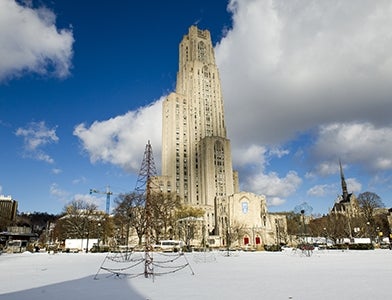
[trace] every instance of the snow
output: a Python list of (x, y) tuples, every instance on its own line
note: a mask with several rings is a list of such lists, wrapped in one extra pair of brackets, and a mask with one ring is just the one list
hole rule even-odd
[[(177, 261), (184, 265), (189, 262), (188, 266), (177, 272), (154, 277), (114, 275), (99, 267), (122, 267), (126, 265), (109, 259), (115, 254), (97, 253), (60, 253), (56, 254), (38, 253), (4, 254), (0, 255), (0, 299), (9, 300), (68, 299), (72, 300), (85, 299), (101, 300), (106, 299), (120, 300), (127, 299), (161, 300), (170, 299), (273, 299), (390, 299), (390, 281), (392, 277), (392, 251), (388, 250), (359, 251), (315, 250), (311, 256), (306, 256), (299, 252), (288, 249), (281, 252), (236, 252), (226, 256), (227, 252), (199, 253), (187, 253), (179, 257)], [(144, 274), (144, 262), (130, 269), (123, 269), (123, 273)], [(160, 259), (159, 254), (154, 253), (154, 263)], [(142, 253), (137, 253), (133, 256), (144, 257)], [(159, 268), (155, 267), (154, 272), (158, 273)]]

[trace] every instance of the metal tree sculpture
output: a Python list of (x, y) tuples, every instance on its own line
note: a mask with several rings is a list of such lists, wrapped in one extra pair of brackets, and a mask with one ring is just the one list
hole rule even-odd
[[(173, 273), (188, 267), (193, 275), (194, 273), (186, 257), (182, 252), (171, 255), (166, 253), (162, 253), (163, 259), (159, 260), (153, 258), (153, 247), (151, 242), (152, 232), (152, 199), (151, 195), (152, 189), (152, 177), (156, 175), (156, 171), (150, 142), (148, 140), (144, 153), (144, 157), (139, 175), (137, 181), (135, 191), (136, 197), (144, 201), (145, 219), (145, 241), (144, 258), (140, 252), (135, 255), (128, 255), (128, 252), (124, 257), (123, 253), (116, 253), (113, 255), (109, 253), (103, 262), (94, 278), (98, 280), (98, 273), (102, 270), (118, 276), (122, 275), (134, 277), (142, 275), (146, 278), (166, 274)], [(144, 262), (144, 272), (142, 273), (131, 271)], [(181, 258), (185, 260), (184, 264), (179, 261)]]

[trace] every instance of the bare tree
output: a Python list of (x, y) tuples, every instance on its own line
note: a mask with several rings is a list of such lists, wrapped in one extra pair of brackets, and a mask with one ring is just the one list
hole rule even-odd
[(287, 223), (287, 231), (288, 235), (295, 236), (299, 235), (301, 234), (303, 225), (302, 224), (302, 217), (300, 213), (290, 212), (286, 212), (288, 213), (283, 213), (286, 215)]
[(101, 231), (104, 226), (98, 226), (98, 223), (102, 225), (107, 216), (104, 212), (98, 211), (97, 205), (81, 200), (74, 200), (64, 207), (63, 211), (63, 215), (56, 223), (54, 231), (57, 239), (62, 240), (69, 238), (88, 238), (92, 237), (97, 238), (102, 234)]
[(180, 199), (178, 195), (174, 193), (152, 193), (151, 196), (152, 222), (152, 226), (154, 230), (155, 234), (155, 239), (157, 243), (162, 236), (165, 238), (172, 238), (174, 233), (172, 229), (175, 227), (175, 214), (176, 210), (180, 207)]
[(175, 224), (173, 224), (173, 228), (176, 227), (177, 234), (179, 238), (182, 238), (186, 241), (187, 247), (190, 251), (190, 241), (198, 236), (201, 240), (201, 245), (206, 246), (205, 228), (202, 221), (200, 224), (200, 218), (204, 216), (204, 209), (187, 205), (181, 205), (176, 209), (174, 217)]
[(145, 200), (143, 195), (136, 193), (120, 194), (115, 200), (117, 206), (114, 210), (115, 219), (118, 227), (123, 233), (125, 230), (125, 235), (126, 237), (123, 242), (128, 244), (129, 235), (130, 227), (134, 228), (138, 237), (138, 244), (141, 245), (143, 236), (146, 231), (146, 221)]
[(249, 228), (247, 228), (245, 224), (241, 224), (237, 222), (234, 222), (228, 229), (226, 238), (227, 240), (227, 248), (229, 249), (234, 242), (236, 241), (239, 246), (241, 244), (241, 240), (244, 235), (249, 234)]
[(374, 227), (375, 222), (374, 215), (375, 211), (377, 208), (381, 208), (385, 206), (381, 199), (377, 194), (370, 192), (366, 192), (359, 194), (357, 199), (362, 213), (365, 219), (365, 223), (366, 221), (370, 226)]
[(183, 205), (179, 207), (178, 208), (175, 213), (175, 219), (177, 220), (185, 218), (190, 217), (198, 218), (204, 216), (205, 211), (201, 208), (191, 206), (187, 205)]

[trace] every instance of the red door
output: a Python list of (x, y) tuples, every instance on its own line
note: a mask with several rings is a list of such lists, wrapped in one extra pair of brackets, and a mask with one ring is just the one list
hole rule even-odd
[(261, 240), (260, 237), (257, 236), (255, 240), (256, 244), (257, 245), (261, 244)]
[(249, 243), (249, 237), (244, 237), (244, 245), (248, 245)]

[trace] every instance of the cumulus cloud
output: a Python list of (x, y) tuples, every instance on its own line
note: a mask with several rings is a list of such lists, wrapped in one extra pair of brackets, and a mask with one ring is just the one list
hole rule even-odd
[(53, 158), (42, 149), (49, 144), (56, 143), (60, 140), (59, 139), (56, 134), (56, 128), (48, 128), (43, 120), (40, 122), (33, 122), (29, 123), (26, 127), (22, 128), (18, 128), (15, 133), (16, 137), (17, 136), (23, 137), (24, 142), (24, 146), (23, 148), (25, 157), (29, 157), (40, 161), (44, 161), (48, 163), (54, 163)]
[(347, 187), (348, 192), (353, 193), (358, 193), (362, 191), (362, 185), (357, 179), (353, 178), (348, 178), (346, 179)]
[(72, 181), (73, 185), (74, 184), (86, 183), (87, 182), (87, 178), (83, 176), (82, 177), (76, 178), (73, 180)]
[[(314, 197), (323, 197), (327, 196), (329, 198), (333, 198), (331, 197), (338, 196), (335, 191), (341, 191), (341, 187), (336, 184), (323, 184), (319, 185), (316, 185), (307, 190), (307, 195), (313, 198)], [(357, 193), (361, 192), (362, 188), (362, 185), (357, 179), (353, 178), (348, 178), (345, 180), (347, 185), (347, 189), (349, 193)]]
[(275, 172), (271, 172), (267, 174), (263, 173), (255, 174), (246, 178), (246, 182), (244, 186), (245, 190), (252, 191), (256, 193), (265, 195), (270, 205), (280, 205), (286, 202), (284, 198), (289, 196), (296, 191), (302, 182), (302, 180), (295, 171), (291, 171), (287, 173), (285, 177), (281, 177)]
[[(224, 98), (228, 136), (231, 140), (234, 167), (240, 171), (241, 186), (245, 190), (266, 195), (269, 203), (279, 205), (298, 190), (302, 182), (299, 173), (289, 170), (283, 175), (276, 172), (269, 172), (267, 168), (272, 157), (281, 158), (290, 154), (290, 149), (285, 146), (302, 134), (312, 133), (307, 146), (311, 145), (311, 156), (308, 147), (294, 150), (303, 159), (311, 158), (314, 169), (307, 174), (307, 178), (337, 174), (339, 157), (345, 163), (358, 163), (371, 170), (391, 170), (392, 129), (390, 119), (392, 87), (390, 83), (392, 76), (392, 2), (385, 0), (342, 1), (231, 0), (229, 6), (233, 21), (231, 29), (226, 29), (225, 35), (215, 47), (216, 59), (219, 68)], [(89, 155), (92, 162), (100, 161), (115, 164), (123, 168), (135, 171), (139, 168), (146, 137), (151, 137), (154, 149), (160, 149), (160, 139), (161, 105), (160, 101), (149, 106), (109, 120), (95, 122), (91, 125), (79, 124), (73, 133), (81, 139), (83, 148)], [(308, 191), (308, 195), (322, 195), (328, 186), (319, 185)], [(359, 182), (353, 189), (360, 187)]]
[(52, 173), (56, 175), (62, 173), (62, 170), (58, 168), (53, 168), (52, 171)]
[(69, 195), (70, 194), (66, 191), (60, 188), (58, 184), (56, 183), (52, 183), (50, 187), (50, 195), (54, 196), (54, 197), (62, 199), (66, 199)]
[(26, 72), (37, 73), (43, 75), (48, 74), (63, 78), (70, 74), (71, 62), (73, 51), (72, 47), (74, 42), (73, 34), (70, 29), (58, 29), (55, 24), (56, 18), (53, 12), (44, 7), (36, 8), (23, 5), (14, 0), (2, 0), (0, 3), (0, 82), (6, 79), (19, 76)]
[(101, 208), (105, 206), (106, 199), (103, 197), (96, 197), (92, 195), (86, 194), (76, 194), (72, 197), (71, 201), (76, 200), (80, 200), (84, 202), (84, 203), (93, 204), (97, 206), (98, 208), (101, 207)]
[[(328, 159), (333, 159), (340, 158), (345, 162), (358, 163), (371, 170), (379, 170), (383, 171), (392, 169), (392, 127), (377, 127), (371, 123), (367, 122), (362, 123), (356, 122), (350, 123), (336, 123), (320, 126), (318, 138), (312, 148), (312, 154), (316, 160), (321, 158)], [(319, 172), (323, 173), (320, 169)]]
[[(160, 160), (161, 136), (161, 107), (163, 98), (146, 107), (143, 107), (135, 111), (131, 111), (123, 115), (102, 121), (96, 121), (89, 126), (85, 124), (79, 124), (74, 129), (74, 135), (80, 139), (83, 150), (88, 154), (92, 163), (100, 162), (107, 163), (111, 163), (129, 171), (138, 172), (140, 168), (143, 157), (145, 146), (149, 139), (152, 146), (155, 161), (158, 166)], [(158, 151), (153, 150), (158, 148)]]
[(250, 145), (249, 147), (245, 148), (237, 148), (233, 150), (233, 154), (234, 158), (233, 157), (234, 164), (238, 166), (238, 167), (242, 167), (256, 164), (261, 167), (264, 168), (264, 166), (266, 162), (266, 155), (267, 151), (266, 147), (265, 147), (258, 145)]
[(328, 195), (330, 190), (336, 190), (336, 187), (332, 185), (322, 184), (323, 185), (318, 185), (314, 186), (307, 191), (307, 195), (311, 196), (312, 197), (322, 197)]
[[(216, 57), (221, 76), (226, 109), (226, 121), (234, 149), (247, 147), (254, 144), (269, 145), (284, 143), (301, 133), (314, 128), (321, 124), (337, 124), (342, 127), (348, 123), (355, 122), (373, 127), (380, 137), (382, 131), (389, 131), (391, 127), (390, 116), (392, 87), (390, 83), (392, 76), (392, 34), (390, 30), (392, 26), (392, 3), (387, 0), (374, 1), (370, 0), (354, 1), (315, 1), (305, 0), (295, 1), (273, 0), (231, 0), (229, 8), (233, 15), (233, 26), (216, 47)], [(374, 151), (382, 152), (386, 142), (379, 144), (379, 139), (368, 139), (366, 145)], [(383, 158), (372, 164), (376, 168), (392, 168), (390, 162), (383, 154)], [(329, 155), (337, 150), (329, 146)], [(369, 159), (365, 162), (364, 157), (361, 163), (370, 163)], [(326, 135), (322, 129), (319, 136)], [(355, 149), (349, 146), (350, 151)]]
[(87, 203), (95, 204), (99, 207), (103, 207), (106, 200), (102, 197), (97, 197), (93, 195), (87, 194), (74, 194), (74, 195), (68, 191), (62, 188), (56, 183), (52, 183), (49, 189), (49, 192), (52, 197), (65, 205), (67, 205), (73, 201), (74, 200), (81, 200)]

